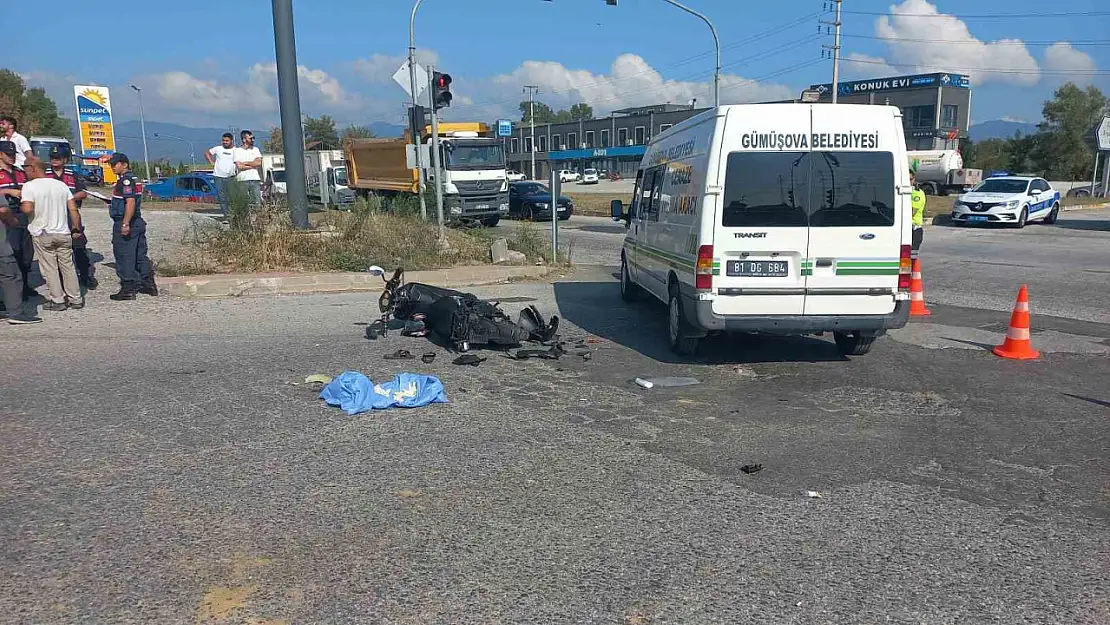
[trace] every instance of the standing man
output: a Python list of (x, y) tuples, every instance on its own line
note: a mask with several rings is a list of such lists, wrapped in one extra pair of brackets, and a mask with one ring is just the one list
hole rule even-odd
[(14, 117), (5, 115), (0, 117), (0, 141), (9, 141), (15, 144), (16, 152), (15, 166), (22, 168), (27, 157), (33, 155), (31, 148), (27, 139), (22, 135), (17, 132), (18, 123)]
[(923, 234), (924, 212), (926, 204), (926, 197), (924, 191), (917, 188), (915, 172), (910, 170), (910, 180), (912, 189), (911, 194), (912, 220), (912, 250), (915, 257), (917, 256), (923, 239)]
[(235, 149), (234, 161), (238, 172), (236, 179), (246, 186), (250, 199), (251, 208), (255, 209), (261, 206), (261, 178), (257, 168), (261, 166), (262, 158), (260, 150), (254, 146), (253, 132), (244, 129), (241, 133), (241, 146)]
[(108, 213), (113, 221), (113, 251), (115, 258), (117, 274), (120, 280), (120, 291), (111, 295), (110, 299), (117, 301), (134, 300), (138, 293), (156, 296), (158, 292), (154, 279), (153, 267), (147, 255), (146, 225), (141, 215), (142, 184), (130, 170), (129, 158), (125, 154), (116, 152), (107, 160), (118, 178), (114, 188)]
[(26, 228), (28, 221), (20, 210), (20, 199), (22, 185), (28, 180), (23, 169), (14, 164), (18, 153), (15, 144), (10, 141), (0, 140), (0, 196), (5, 199), (11, 214), (16, 218), (16, 223), (8, 225), (6, 237), (12, 255), (20, 271), (22, 282), (22, 296), (27, 299), (39, 295), (29, 284), (29, 274), (32, 265), (34, 252), (32, 240)]
[[(64, 183), (72, 194), (79, 212), (83, 202), (87, 197), (86, 185), (67, 165), (71, 156), (71, 150), (67, 144), (56, 144), (51, 147), (50, 156), (50, 167), (45, 174)], [(93, 266), (90, 260), (83, 223), (77, 223), (70, 221), (70, 228), (80, 232), (73, 237), (72, 247), (73, 251), (73, 260), (81, 286), (90, 291), (97, 288), (98, 282), (93, 275)]]
[(73, 264), (73, 240), (81, 236), (80, 217), (74, 197), (65, 183), (47, 175), (45, 164), (34, 155), (27, 159), (25, 170), (29, 179), (23, 187), (21, 198), (21, 210), (24, 215), (33, 216), (27, 228), (33, 238), (36, 257), (49, 291), (49, 301), (42, 307), (46, 310), (60, 312), (68, 308), (81, 309), (84, 305), (77, 274)]
[(223, 133), (220, 145), (213, 147), (205, 153), (206, 160), (214, 166), (213, 174), (219, 202), (224, 220), (229, 217), (229, 195), (231, 182), (236, 176), (237, 170), (233, 137), (232, 133)]
[[(7, 227), (18, 226), (19, 222), (11, 210), (7, 201), (8, 196), (4, 195), (0, 197), (0, 319), (7, 318), (9, 325), (40, 323), (41, 318), (25, 314), (23, 310), (23, 281), (20, 271), (7, 240)], [(0, 163), (4, 162), (0, 156)]]

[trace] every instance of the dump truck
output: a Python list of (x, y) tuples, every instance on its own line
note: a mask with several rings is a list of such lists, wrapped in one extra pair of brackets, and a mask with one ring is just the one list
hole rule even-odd
[(950, 192), (963, 193), (981, 182), (983, 178), (983, 172), (979, 169), (964, 168), (962, 156), (958, 150), (930, 150), (928, 151), (908, 151), (907, 156), (911, 170), (915, 171), (917, 185), (928, 195), (946, 195)]
[[(503, 144), (485, 123), (445, 123), (438, 124), (441, 164), (444, 170), (443, 180), (437, 181), (429, 158), (425, 159), (426, 177), (430, 190), (436, 183), (442, 186), (445, 220), (452, 223), (476, 221), (488, 226), (496, 225), (502, 216), (509, 212), (508, 185)], [(394, 139), (361, 139), (350, 141), (345, 145), (348, 187), (357, 193), (388, 198), (403, 194), (418, 194), (418, 178), (411, 147), (410, 133), (406, 131), (404, 136)], [(433, 130), (427, 125), (419, 142), (430, 150)]]

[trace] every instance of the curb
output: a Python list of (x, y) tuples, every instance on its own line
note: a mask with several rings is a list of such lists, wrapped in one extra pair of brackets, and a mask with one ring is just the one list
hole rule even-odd
[(1073, 206), (1065, 206), (1061, 207), (1063, 212), (1064, 211), (1096, 210), (1110, 208), (1110, 202), (1106, 202), (1099, 204), (1089, 204)]
[[(359, 272), (323, 272), (311, 273), (228, 274), (158, 278), (159, 293), (184, 298), (216, 298), (377, 291), (383, 290), (382, 278)], [(406, 282), (419, 282), (441, 287), (454, 288), (502, 283), (514, 279), (526, 279), (546, 276), (552, 270), (545, 266), (505, 267), (489, 266), (474, 266), (437, 270), (405, 272)]]

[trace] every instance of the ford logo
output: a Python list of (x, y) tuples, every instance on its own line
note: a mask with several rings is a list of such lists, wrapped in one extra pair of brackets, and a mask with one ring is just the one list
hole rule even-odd
[(876, 235), (872, 233), (863, 233), (859, 235), (859, 238), (865, 240), (870, 240), (874, 239)]

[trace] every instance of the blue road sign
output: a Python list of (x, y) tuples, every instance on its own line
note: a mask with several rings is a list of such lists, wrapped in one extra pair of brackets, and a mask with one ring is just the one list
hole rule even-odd
[(512, 134), (512, 124), (511, 120), (502, 119), (497, 121), (497, 131), (499, 137), (510, 137)]

